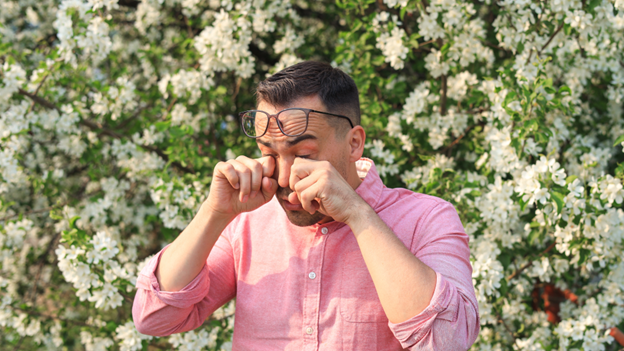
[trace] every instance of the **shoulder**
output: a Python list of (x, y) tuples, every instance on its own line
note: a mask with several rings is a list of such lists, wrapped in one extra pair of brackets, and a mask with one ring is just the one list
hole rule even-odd
[(419, 216), (428, 214), (433, 208), (440, 206), (452, 206), (449, 202), (437, 197), (420, 193), (417, 193), (407, 189), (401, 188), (388, 188), (384, 187), (375, 210), (378, 212), (397, 211), (401, 212), (405, 211)]
[(441, 232), (450, 230), (463, 232), (463, 228), (454, 207), (450, 202), (434, 196), (418, 193), (402, 188), (384, 188), (381, 194), (375, 210), (380, 217), (395, 233), (408, 248), (420, 247), (430, 241), (434, 241)]

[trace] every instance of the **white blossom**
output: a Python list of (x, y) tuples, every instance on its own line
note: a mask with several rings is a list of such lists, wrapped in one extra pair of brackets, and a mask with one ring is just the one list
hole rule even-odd
[(404, 66), (403, 59), (404, 61), (408, 52), (408, 48), (404, 46), (403, 41), (404, 35), (404, 31), (398, 27), (394, 27), (391, 33), (382, 33), (377, 39), (376, 47), (382, 51), (382, 53), (385, 57), (385, 62), (390, 63), (391, 67), (395, 69), (402, 69)]

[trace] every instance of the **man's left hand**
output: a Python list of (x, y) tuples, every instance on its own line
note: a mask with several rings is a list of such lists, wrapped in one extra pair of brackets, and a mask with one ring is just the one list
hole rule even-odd
[(312, 214), (318, 211), (323, 214), (330, 217), (339, 222), (347, 223), (359, 206), (354, 205), (365, 204), (364, 200), (357, 194), (353, 188), (333, 166), (327, 161), (320, 161), (298, 158), (296, 158), (292, 166), (289, 181), (290, 187), (294, 192), (289, 195), (288, 201), (295, 204), (300, 202), (304, 210)]

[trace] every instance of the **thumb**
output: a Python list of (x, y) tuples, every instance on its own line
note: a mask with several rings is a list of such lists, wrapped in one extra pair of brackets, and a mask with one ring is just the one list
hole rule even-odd
[(276, 192), (278, 187), (278, 183), (275, 179), (268, 177), (263, 177), (262, 182), (262, 192), (264, 197), (266, 201), (268, 201), (274, 196)]

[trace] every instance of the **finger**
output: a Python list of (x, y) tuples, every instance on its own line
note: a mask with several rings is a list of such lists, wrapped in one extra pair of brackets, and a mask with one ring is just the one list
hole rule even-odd
[(261, 163), (263, 171), (262, 174), (263, 177), (272, 177), (275, 170), (275, 158), (272, 156), (266, 156), (259, 159), (257, 160)]
[(319, 172), (310, 174), (312, 175), (300, 180), (294, 185), (294, 191), (288, 197), (288, 201), (294, 204), (301, 204), (304, 210), (312, 214), (314, 213), (321, 207), (317, 199), (321, 196), (319, 192), (323, 190), (323, 187), (319, 186)]
[(295, 204), (301, 204), (300, 200), (299, 199), (298, 194), (295, 192), (293, 192), (289, 194), (287, 199), (290, 203)]
[(298, 182), (303, 179), (309, 176), (315, 169), (314, 164), (301, 163), (305, 161), (298, 161), (301, 159), (296, 157), (293, 163), (289, 177), (289, 186), (291, 190), (295, 191), (295, 187)]
[(251, 171), (248, 167), (237, 160), (231, 160), (227, 162), (232, 164), (237, 173), (239, 180), (239, 202), (245, 203), (249, 197), (251, 189)]
[(219, 162), (215, 168), (215, 172), (214, 176), (218, 178), (225, 178), (230, 184), (234, 189), (239, 189), (239, 178), (237, 173), (233, 166), (229, 163), (223, 162)]
[(293, 193), (290, 194), (296, 194), (300, 202), (299, 194), (316, 183), (319, 178), (318, 173), (313, 173), (308, 176), (296, 182), (293, 186)]
[(311, 214), (313, 214), (320, 209), (320, 205), (319, 200), (321, 188), (317, 181), (317, 183), (315, 183), (298, 194), (301, 204), (302, 208)]
[(319, 161), (303, 159), (299, 158), (295, 158), (295, 160), (292, 165), (289, 180), (289, 184), (290, 188), (294, 191), (294, 187), (298, 181), (307, 177), (314, 172), (320, 170), (331, 170), (332, 166), (328, 161)]
[(313, 173), (308, 176), (302, 179), (297, 178), (293, 180), (290, 184), (290, 188), (294, 191), (288, 195), (288, 201), (294, 204), (302, 204), (299, 194), (304, 190), (314, 184), (318, 179), (318, 173)]
[(245, 166), (251, 171), (250, 187), (250, 192), (249, 197), (254, 198), (259, 192), (261, 187), (263, 168), (260, 162), (254, 159), (252, 159), (242, 156), (236, 159)]
[(269, 201), (275, 194), (277, 190), (278, 186), (278, 184), (277, 180), (268, 177), (264, 177), (262, 180), (262, 192), (265, 199), (265, 201)]

